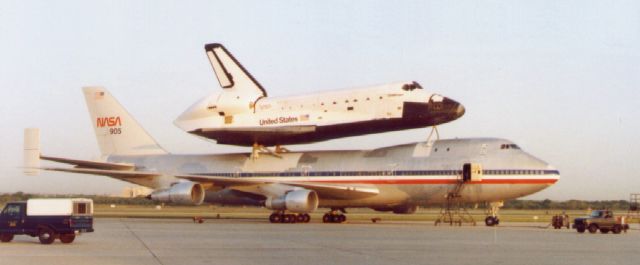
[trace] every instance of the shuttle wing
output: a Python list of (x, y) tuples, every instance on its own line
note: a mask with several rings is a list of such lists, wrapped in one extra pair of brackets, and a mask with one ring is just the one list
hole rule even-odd
[(195, 133), (211, 139), (215, 139), (219, 144), (237, 144), (249, 146), (257, 142), (262, 144), (271, 145), (286, 139), (291, 139), (295, 137), (303, 137), (316, 132), (316, 125), (301, 125), (299, 126), (289, 126), (267, 127), (253, 127), (231, 128), (206, 128), (200, 129)]
[(232, 132), (240, 134), (243, 133), (251, 134), (256, 133), (262, 133), (295, 134), (313, 132), (317, 129), (315, 125), (301, 125), (299, 126), (289, 126), (267, 127), (253, 127), (231, 128), (205, 128), (201, 129), (204, 133), (211, 132)]

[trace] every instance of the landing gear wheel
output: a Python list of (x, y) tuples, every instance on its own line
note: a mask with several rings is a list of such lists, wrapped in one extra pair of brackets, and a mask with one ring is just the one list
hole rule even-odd
[(593, 234), (597, 232), (598, 230), (598, 226), (594, 224), (592, 224), (588, 226), (588, 231)]
[(310, 215), (305, 213), (306, 214), (301, 215), (303, 216), (303, 222), (305, 223), (309, 223), (311, 218)]
[(494, 226), (499, 224), (499, 219), (496, 218), (498, 217), (489, 216), (487, 218), (486, 216), (485, 222), (486, 226)]
[(616, 234), (620, 234), (622, 230), (622, 227), (619, 225), (614, 225), (612, 229), (612, 233)]
[(346, 221), (346, 216), (341, 214), (338, 219), (339, 219), (339, 223), (342, 223)]
[(40, 229), (38, 234), (39, 240), (41, 244), (52, 244), (56, 237), (54, 232), (52, 229), (45, 227)]
[(270, 215), (269, 220), (272, 223), (281, 223), (283, 218), (281, 214), (277, 213), (274, 213)]
[(498, 201), (494, 202), (489, 202), (488, 205), (487, 209), (485, 212), (487, 216), (485, 219), (485, 222), (486, 226), (494, 226), (499, 225), (500, 219), (499, 221), (498, 215), (499, 209), (504, 206), (504, 202), (502, 201)]
[(0, 234), (0, 241), (5, 243), (8, 242), (12, 241), (12, 240), (14, 237), (14, 235), (9, 233), (4, 233)]
[(340, 223), (340, 215), (332, 215), (331, 218), (331, 222), (334, 223)]
[(323, 217), (323, 223), (328, 223), (332, 222), (332, 216), (329, 214), (324, 214)]
[(323, 216), (323, 222), (326, 223), (342, 223), (346, 221), (346, 216), (342, 214), (341, 214), (328, 213)]
[(306, 219), (304, 214), (299, 214), (295, 216), (297, 224), (298, 223), (304, 223)]
[(65, 244), (68, 244), (73, 242), (75, 238), (75, 234), (69, 233), (71, 234), (64, 234), (60, 235), (60, 241)]
[(296, 222), (296, 218), (295, 215), (291, 214), (284, 214), (282, 219), (282, 223), (294, 223)]

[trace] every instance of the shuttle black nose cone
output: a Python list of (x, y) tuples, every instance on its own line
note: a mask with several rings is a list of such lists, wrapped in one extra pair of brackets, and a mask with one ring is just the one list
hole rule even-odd
[(466, 110), (465, 109), (463, 105), (456, 101), (445, 97), (443, 101), (442, 102), (442, 107), (444, 114), (448, 116), (450, 121), (456, 120), (464, 115)]
[(430, 126), (437, 125), (453, 121), (464, 115), (466, 110), (463, 105), (455, 101), (445, 97), (435, 97), (430, 99), (427, 103), (415, 102), (405, 102), (403, 110), (403, 119), (406, 119), (410, 123), (419, 126)]
[(456, 119), (463, 116), (464, 115), (466, 110), (465, 109), (463, 105), (459, 103), (458, 104), (458, 105), (455, 111), (455, 119)]

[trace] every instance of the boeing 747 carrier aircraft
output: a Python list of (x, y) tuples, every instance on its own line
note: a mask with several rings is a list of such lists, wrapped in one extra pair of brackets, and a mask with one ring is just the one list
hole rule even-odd
[[(465, 202), (497, 202), (532, 194), (553, 184), (559, 179), (559, 172), (547, 163), (524, 151), (510, 141), (502, 139), (484, 138), (440, 140), (398, 145), (373, 150), (288, 152), (252, 157), (250, 153), (195, 155), (171, 154), (164, 150), (104, 88), (93, 87), (83, 89), (103, 160), (95, 161), (40, 155), (39, 130), (25, 130), (25, 167), (32, 173), (37, 169), (106, 176), (155, 189), (149, 198), (159, 202), (195, 205), (204, 203), (264, 206), (274, 211), (270, 218), (270, 222), (309, 222), (310, 214), (320, 208), (330, 209), (323, 217), (324, 222), (343, 222), (346, 218), (344, 214), (346, 208), (363, 207), (398, 213), (413, 213), (418, 206), (442, 203), (449, 192), (457, 187), (461, 200)], [(74, 167), (39, 167), (40, 159), (69, 164)], [(487, 224), (495, 224), (497, 216), (487, 216)]]
[[(174, 122), (179, 128), (196, 135), (215, 140), (220, 144), (247, 146), (254, 146), (254, 150), (276, 145), (276, 153), (280, 150), (279, 146), (284, 145), (308, 143), (344, 137), (432, 126), (452, 121), (462, 116), (466, 110), (461, 104), (451, 99), (435, 94), (414, 81), (402, 82), (356, 89), (333, 91), (289, 97), (267, 97), (267, 92), (224, 46), (217, 44), (205, 44), (205, 50), (222, 90), (205, 97), (185, 111)], [(304, 82), (295, 86), (305, 86)]]

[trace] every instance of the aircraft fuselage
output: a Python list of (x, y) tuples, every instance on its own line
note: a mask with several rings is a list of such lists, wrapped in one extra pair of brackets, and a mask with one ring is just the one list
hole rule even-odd
[[(367, 151), (319, 151), (282, 153), (280, 158), (265, 154), (253, 160), (248, 153), (213, 155), (164, 155), (142, 156), (111, 156), (108, 161), (120, 163), (135, 163), (140, 169), (165, 172), (169, 175), (191, 174), (214, 176), (271, 180), (275, 182), (301, 182), (352, 185), (356, 187), (374, 187), (380, 191), (376, 196), (358, 199), (320, 199), (320, 207), (368, 207), (376, 209), (387, 209), (408, 205), (429, 205), (443, 202), (446, 194), (452, 190), (461, 178), (463, 164), (468, 163), (480, 164), (482, 168), (481, 178), (465, 183), (460, 193), (464, 202), (480, 202), (501, 201), (525, 196), (541, 190), (555, 183), (559, 178), (559, 172), (543, 161), (523, 151), (509, 140), (482, 138), (445, 140), (402, 145)], [(242, 188), (207, 190), (205, 202), (220, 204), (243, 204), (264, 205), (265, 197), (256, 195), (255, 187), (248, 186)], [(138, 184), (156, 189), (168, 186), (179, 180), (169, 176), (162, 178), (133, 180)]]

